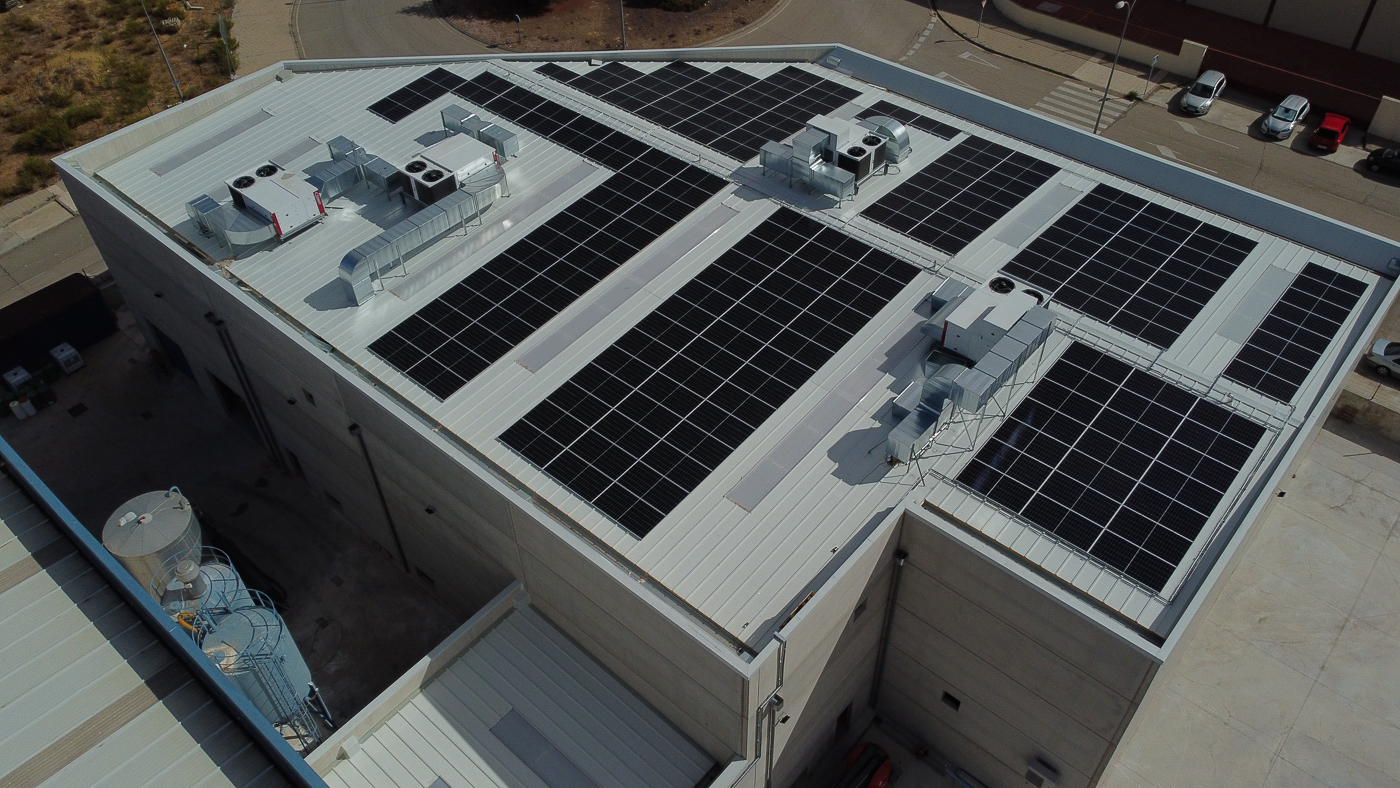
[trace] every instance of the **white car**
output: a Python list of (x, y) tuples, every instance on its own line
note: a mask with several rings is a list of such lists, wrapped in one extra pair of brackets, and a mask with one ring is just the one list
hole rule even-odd
[(1201, 74), (1182, 96), (1180, 106), (1183, 112), (1194, 115), (1205, 115), (1213, 104), (1214, 100), (1222, 94), (1226, 84), (1226, 76), (1219, 71), (1209, 70)]
[(1304, 121), (1310, 110), (1310, 102), (1305, 98), (1295, 94), (1287, 97), (1264, 118), (1261, 123), (1261, 130), (1264, 135), (1282, 140), (1288, 139), (1294, 131), (1296, 126)]
[(1371, 364), (1379, 375), (1386, 376), (1393, 374), (1400, 375), (1400, 342), (1384, 339), (1377, 339), (1373, 345), (1370, 352), (1366, 357), (1366, 361)]

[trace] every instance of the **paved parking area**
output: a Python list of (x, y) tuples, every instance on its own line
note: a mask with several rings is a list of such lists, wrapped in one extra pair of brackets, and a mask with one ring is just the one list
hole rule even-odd
[(1300, 458), (1270, 509), (1257, 524), (1234, 569), (1154, 683), (1101, 782), (1102, 788), (1174, 788), (1188, 786), (1323, 788), (1400, 786), (1400, 641), (1400, 458), (1400, 445), (1332, 420)]

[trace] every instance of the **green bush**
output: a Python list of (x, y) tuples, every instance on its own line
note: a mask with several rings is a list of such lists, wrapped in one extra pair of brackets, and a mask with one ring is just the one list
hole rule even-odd
[(10, 185), (0, 188), (0, 197), (8, 198), (32, 191), (35, 187), (46, 182), (57, 174), (56, 166), (49, 160), (41, 157), (31, 156), (24, 159), (14, 181)]
[(137, 59), (127, 59), (113, 56), (107, 60), (107, 67), (113, 86), (119, 90), (119, 97), (116, 108), (119, 114), (124, 116), (133, 114), (144, 109), (153, 96), (153, 88), (150, 83), (151, 73), (149, 65)]
[(50, 118), (18, 136), (13, 144), (13, 150), (25, 152), (58, 152), (76, 143), (76, 133), (61, 117), (50, 117)]
[(56, 88), (41, 97), (41, 102), (53, 108), (62, 109), (68, 107), (72, 102), (74, 96), (72, 91), (66, 91)]
[(102, 117), (105, 110), (100, 102), (89, 102), (89, 103), (72, 107), (64, 111), (61, 116), (71, 129), (82, 124)]

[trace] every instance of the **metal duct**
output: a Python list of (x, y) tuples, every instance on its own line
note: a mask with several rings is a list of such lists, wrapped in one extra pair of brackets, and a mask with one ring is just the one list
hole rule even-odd
[(463, 133), (493, 147), (499, 156), (506, 157), (517, 155), (519, 151), (519, 142), (515, 133), (483, 119), (469, 110), (457, 105), (451, 105), (442, 110), (441, 115), (444, 129), (451, 133)]
[(912, 151), (912, 147), (907, 129), (898, 120), (885, 116), (872, 116), (865, 119), (859, 124), (865, 127), (874, 130), (886, 139), (886, 161), (897, 163), (904, 161)]
[(947, 422), (954, 410), (951, 406), (954, 395), (955, 382), (962, 374), (972, 371), (959, 363), (949, 363), (941, 366), (934, 375), (917, 383), (919, 395), (917, 403), (905, 413), (899, 424), (893, 428), (887, 438), (887, 455), (902, 462), (910, 462), (919, 448), (931, 438), (938, 428)]
[(475, 178), (456, 191), (403, 220), (346, 254), (340, 265), (339, 275), (349, 299), (356, 305), (362, 304), (374, 296), (373, 280), (398, 266), (422, 248), (481, 214), (492, 204), (498, 193), (498, 186), (505, 178), (503, 169), (495, 168), (489, 177)]
[(196, 223), (202, 233), (218, 238), (226, 246), (249, 246), (272, 239), (277, 235), (274, 223), (268, 219), (239, 209), (232, 203), (220, 204), (207, 194), (185, 205), (187, 212)]
[(308, 170), (308, 178), (321, 192), (323, 202), (330, 202), (346, 192), (362, 179), (362, 170), (351, 157), (329, 162), (320, 162)]

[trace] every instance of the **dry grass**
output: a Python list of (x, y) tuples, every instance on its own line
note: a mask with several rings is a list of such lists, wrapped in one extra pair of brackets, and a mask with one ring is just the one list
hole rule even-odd
[[(514, 51), (568, 51), (615, 49), (620, 43), (618, 0), (561, 0), (552, 3), (547, 0), (437, 0), (438, 11), (455, 27), (490, 45)], [(691, 46), (724, 35), (758, 19), (775, 5), (778, 0), (627, 0), (626, 7), (628, 49), (643, 49)], [(523, 17), (517, 37), (516, 12)]]
[[(10, 199), (55, 181), (50, 157), (171, 106), (179, 100), (139, 0), (45, 0), (0, 14), (0, 199)], [(163, 5), (157, 0), (148, 0), (150, 14), (186, 99), (222, 84), (228, 80), (229, 63), (217, 34), (217, 13), (229, 15), (233, 0), (208, 0), (203, 10), (187, 9), (182, 1)], [(237, 40), (232, 41), (235, 68)]]

